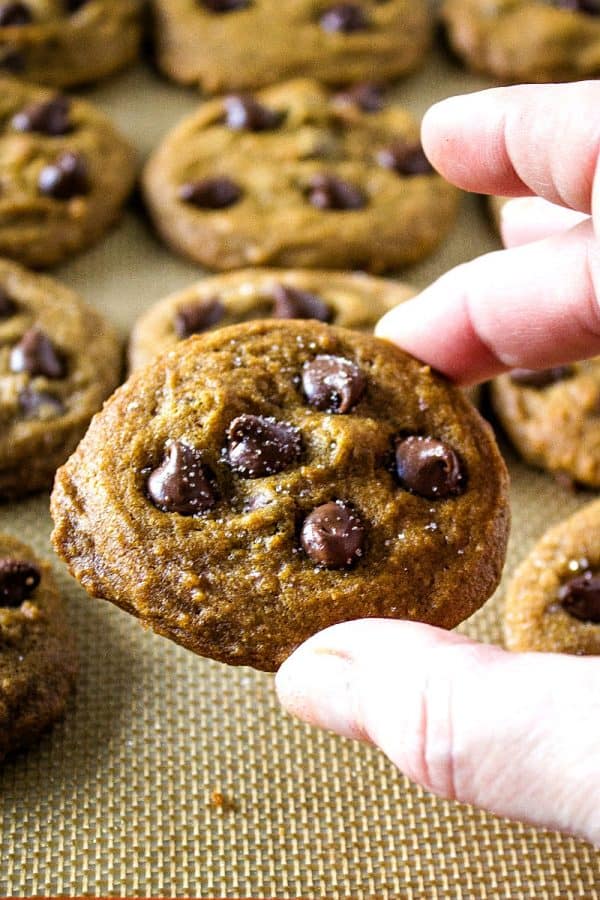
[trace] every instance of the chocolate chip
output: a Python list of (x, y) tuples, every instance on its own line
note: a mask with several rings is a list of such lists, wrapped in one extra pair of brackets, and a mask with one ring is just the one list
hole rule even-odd
[(33, 16), (28, 6), (22, 2), (5, 2), (0, 4), (0, 27), (9, 26), (21, 26), (29, 24), (33, 21)]
[(216, 210), (232, 206), (241, 199), (243, 191), (235, 182), (227, 177), (215, 177), (190, 182), (182, 185), (179, 190), (179, 198), (183, 201), (191, 204), (199, 208)]
[(345, 358), (331, 355), (321, 355), (304, 364), (302, 375), (302, 387), (308, 403), (316, 409), (333, 413), (346, 414), (360, 401), (366, 389), (367, 383), (365, 375), (355, 363)]
[(227, 434), (228, 444), (226, 454), (229, 465), (236, 471), (249, 478), (257, 478), (275, 474), (281, 471), (299, 458), (302, 448), (301, 436), (297, 429), (290, 424), (268, 417), (245, 414), (236, 418), (231, 422)]
[(344, 568), (353, 564), (363, 553), (365, 538), (365, 528), (358, 514), (344, 501), (329, 502), (314, 509), (304, 521), (301, 532), (301, 544), (307, 555), (318, 564), (330, 568)]
[(0, 319), (4, 319), (12, 317), (16, 312), (18, 307), (14, 300), (10, 296), (6, 289), (0, 287)]
[(19, 607), (25, 599), (31, 596), (40, 583), (41, 577), (39, 569), (31, 563), (9, 557), (0, 557), (0, 607), (11, 608)]
[(55, 162), (44, 167), (41, 172), (38, 181), (40, 193), (58, 200), (68, 200), (89, 193), (90, 187), (87, 164), (83, 156), (77, 153), (66, 151), (59, 155)]
[(334, 175), (328, 174), (319, 174), (312, 177), (309, 183), (308, 198), (310, 203), (319, 209), (326, 210), (356, 210), (366, 207), (367, 199), (362, 190), (350, 183)]
[(29, 387), (22, 390), (19, 394), (18, 400), (21, 411), (25, 419), (41, 419), (45, 420), (63, 415), (65, 411), (64, 405), (60, 399), (47, 392), (41, 391), (37, 391)]
[(313, 319), (324, 322), (330, 322), (333, 317), (332, 311), (322, 299), (316, 295), (290, 286), (279, 283), (274, 286), (272, 291), (274, 302), (272, 314), (274, 318), (287, 319)]
[(44, 376), (51, 379), (63, 378), (66, 373), (66, 366), (64, 360), (46, 334), (36, 327), (31, 327), (23, 336), (20, 342), (13, 347), (10, 356), (10, 368), (12, 372), (17, 373), (26, 372), (32, 376)]
[(236, 130), (249, 130), (255, 132), (273, 130), (279, 127), (285, 117), (285, 113), (279, 110), (272, 109), (262, 104), (250, 95), (231, 95), (225, 99), (226, 121), (229, 128)]
[(212, 12), (221, 13), (225, 13), (243, 10), (251, 5), (252, 0), (200, 0), (200, 3)]
[(403, 141), (398, 141), (393, 144), (378, 151), (376, 155), (377, 162), (384, 167), (392, 170), (406, 177), (431, 174), (435, 171), (426, 156), (419, 142), (408, 143)]
[(511, 381), (518, 385), (540, 389), (551, 385), (557, 382), (570, 378), (574, 373), (573, 367), (565, 365), (542, 370), (534, 370), (522, 368), (514, 369), (510, 374)]
[(600, 577), (588, 571), (564, 584), (559, 590), (558, 596), (561, 604), (565, 611), (578, 620), (595, 623), (600, 623)]
[(0, 70), (4, 70), (14, 75), (19, 75), (24, 73), (26, 67), (25, 58), (22, 52), (12, 48), (4, 47), (0, 49)]
[(323, 14), (320, 19), (320, 26), (327, 32), (336, 32), (349, 33), (367, 29), (370, 23), (367, 15), (362, 7), (353, 3), (338, 3), (328, 8)]
[(57, 136), (67, 134), (71, 129), (71, 124), (69, 119), (70, 107), (70, 101), (65, 97), (60, 95), (49, 101), (31, 104), (16, 114), (12, 120), (12, 127), (16, 130), (22, 132), (36, 132), (51, 136)]
[(65, 5), (66, 9), (69, 13), (73, 13), (78, 11), (82, 8), (88, 4), (89, 0), (65, 0)]
[(349, 103), (357, 106), (364, 112), (370, 113), (380, 111), (384, 106), (384, 93), (381, 86), (373, 83), (360, 83), (337, 95), (339, 100), (345, 103)]
[(207, 330), (220, 322), (225, 315), (225, 308), (218, 297), (213, 297), (188, 303), (177, 310), (174, 319), (174, 325), (177, 336), (182, 339)]
[(554, 5), (560, 8), (585, 13), (592, 15), (600, 15), (600, 0), (554, 0)]
[(212, 472), (203, 462), (201, 456), (197, 450), (180, 441), (175, 441), (169, 445), (163, 462), (150, 474), (147, 484), (148, 495), (157, 508), (165, 512), (174, 512), (187, 516), (205, 512), (213, 508), (218, 500)]
[(396, 472), (402, 486), (414, 494), (433, 500), (444, 499), (461, 494), (465, 488), (465, 478), (459, 458), (453, 449), (442, 441), (433, 438), (414, 435), (396, 439), (395, 450)]

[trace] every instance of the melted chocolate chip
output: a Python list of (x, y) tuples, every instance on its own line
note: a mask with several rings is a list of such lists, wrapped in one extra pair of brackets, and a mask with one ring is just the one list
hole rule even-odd
[(89, 0), (65, 0), (65, 5), (66, 9), (69, 13), (73, 13), (78, 11), (85, 6), (86, 6)]
[(182, 339), (207, 330), (219, 323), (225, 315), (225, 308), (218, 296), (188, 303), (177, 310), (174, 319), (174, 325), (177, 336)]
[(554, 5), (560, 8), (585, 13), (591, 15), (600, 15), (600, 0), (554, 0)]
[(345, 568), (350, 566), (363, 554), (365, 539), (365, 528), (359, 516), (348, 504), (341, 501), (327, 503), (314, 509), (304, 521), (301, 531), (301, 543), (305, 552), (315, 563), (330, 568)]
[(384, 106), (384, 93), (381, 86), (373, 83), (362, 83), (354, 86), (343, 92), (338, 95), (338, 99), (345, 103), (349, 103), (357, 106), (361, 111), (369, 113), (380, 111)]
[(9, 557), (0, 557), (0, 607), (11, 608), (19, 607), (25, 599), (31, 596), (40, 583), (41, 577), (39, 569), (31, 563)]
[(77, 153), (67, 151), (59, 155), (54, 163), (44, 167), (39, 175), (38, 186), (41, 194), (57, 200), (69, 200), (76, 196), (81, 196), (89, 193), (90, 187), (87, 164), (83, 156)]
[(561, 587), (558, 594), (560, 602), (565, 611), (578, 620), (600, 624), (600, 577), (589, 571), (571, 580)]
[(213, 508), (218, 500), (212, 472), (203, 462), (199, 452), (180, 441), (175, 441), (168, 446), (163, 463), (150, 474), (147, 484), (148, 495), (155, 506), (163, 512), (174, 512), (187, 516), (203, 513)]
[(16, 312), (18, 307), (16, 303), (4, 288), (0, 287), (0, 319), (6, 319), (12, 317)]
[(9, 26), (21, 26), (30, 24), (33, 20), (32, 14), (28, 6), (22, 2), (4, 2), (0, 4), (0, 27)]
[(13, 347), (10, 356), (10, 368), (12, 372), (17, 373), (26, 372), (32, 376), (44, 376), (51, 379), (63, 378), (66, 374), (66, 366), (64, 360), (48, 336), (38, 328), (32, 326), (23, 336), (20, 342)]
[(70, 109), (70, 102), (66, 97), (58, 96), (49, 101), (31, 104), (14, 116), (12, 120), (12, 127), (16, 130), (22, 132), (36, 132), (51, 136), (58, 136), (63, 135), (71, 131), (71, 125), (69, 117)]
[(314, 175), (309, 184), (308, 197), (310, 203), (317, 208), (323, 210), (335, 210), (340, 211), (355, 210), (363, 208), (367, 205), (367, 199), (362, 190), (350, 183), (334, 175), (327, 174)]
[(29, 387), (22, 390), (19, 394), (18, 400), (20, 409), (25, 419), (43, 419), (45, 420), (63, 415), (65, 411), (64, 405), (60, 399), (47, 392), (41, 391), (37, 391)]
[(26, 65), (25, 58), (22, 52), (13, 48), (4, 47), (0, 49), (0, 69), (15, 75), (19, 75), (25, 72)]
[(360, 368), (353, 362), (344, 358), (331, 355), (322, 355), (304, 364), (302, 375), (302, 385), (304, 393), (309, 404), (319, 410), (331, 413), (346, 414), (360, 401), (366, 389), (367, 380)]
[(272, 291), (274, 302), (272, 314), (274, 318), (287, 319), (313, 319), (324, 322), (330, 322), (333, 317), (332, 311), (322, 299), (314, 294), (281, 283), (274, 286)]
[(444, 499), (461, 494), (465, 488), (465, 478), (459, 458), (452, 448), (442, 441), (433, 438), (413, 435), (405, 438), (398, 438), (395, 443), (396, 472), (402, 486), (414, 494), (433, 500)]
[(227, 177), (215, 177), (190, 182), (182, 185), (179, 190), (179, 198), (183, 201), (199, 208), (216, 210), (232, 206), (241, 199), (243, 191), (235, 182)]
[(244, 414), (231, 421), (227, 434), (228, 444), (226, 453), (229, 464), (235, 471), (249, 478), (257, 478), (275, 474), (283, 470), (299, 458), (302, 448), (301, 436), (297, 429), (290, 424), (268, 417)]
[(249, 130), (255, 132), (273, 130), (279, 127), (285, 118), (285, 113), (281, 111), (272, 109), (262, 104), (250, 95), (231, 95), (225, 99), (226, 123), (229, 128), (236, 130)]
[(377, 162), (385, 168), (390, 169), (403, 176), (414, 176), (431, 174), (435, 171), (426, 156), (419, 142), (409, 143), (398, 141), (393, 144), (378, 151), (376, 155)]
[(367, 29), (370, 23), (367, 14), (361, 6), (353, 3), (339, 3), (331, 6), (324, 12), (320, 19), (320, 24), (323, 30), (327, 32), (334, 32), (349, 33)]
[(245, 9), (251, 5), (252, 0), (199, 0), (200, 3), (206, 8), (212, 12), (219, 13), (226, 13), (233, 12)]
[(540, 389), (551, 385), (557, 382), (570, 378), (574, 373), (573, 367), (565, 365), (542, 370), (533, 370), (521, 368), (512, 370), (510, 377), (513, 382), (518, 385)]

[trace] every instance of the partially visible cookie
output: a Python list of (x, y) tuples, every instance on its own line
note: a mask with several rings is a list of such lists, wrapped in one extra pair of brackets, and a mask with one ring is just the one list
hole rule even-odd
[(141, 0), (22, 0), (18, 2), (0, 0), (0, 70), (23, 78), (29, 81), (56, 87), (63, 87), (92, 82), (111, 74), (134, 60), (138, 52), (141, 36)]
[(519, 651), (559, 652), (582, 655), (600, 655), (600, 501), (594, 501), (546, 533), (517, 570), (508, 588), (505, 613), (505, 640), (509, 649)]
[(419, 144), (419, 126), (403, 108), (383, 102), (366, 106), (358, 93), (333, 93), (312, 80), (298, 80), (266, 89), (255, 96), (234, 95), (206, 102), (168, 135), (147, 164), (143, 178), (146, 201), (158, 232), (175, 250), (209, 268), (222, 270), (267, 264), (291, 268), (357, 268), (378, 272), (403, 266), (428, 254), (443, 238), (455, 219), (459, 192), (432, 170)]
[(157, 303), (141, 316), (133, 328), (129, 346), (129, 361), (131, 370), (145, 365), (162, 352), (173, 348), (181, 340), (195, 334), (256, 319), (274, 318), (287, 319), (313, 319), (361, 331), (372, 331), (376, 323), (388, 310), (412, 296), (416, 291), (405, 284), (371, 277), (360, 273), (342, 273), (322, 271), (261, 269), (257, 268), (238, 271), (205, 279)]
[(526, 461), (559, 476), (567, 476), (577, 483), (590, 487), (600, 487), (600, 358), (540, 371), (518, 369), (493, 381), (490, 387), (493, 408), (513, 444)]
[(492, 195), (487, 198), (490, 214), (494, 225), (499, 235), (501, 234), (501, 216), (504, 205), (508, 202), (510, 198)]
[(0, 255), (8, 256), (35, 268), (53, 265), (96, 242), (117, 218), (135, 180), (137, 164), (135, 152), (113, 126), (109, 119), (87, 102), (71, 99), (46, 89), (24, 84), (14, 79), (0, 77)]
[(2, 532), (0, 536), (0, 762), (9, 754), (30, 744), (44, 731), (63, 716), (67, 701), (74, 686), (77, 669), (74, 639), (65, 619), (63, 605), (48, 564), (39, 560), (28, 546)]
[(120, 342), (114, 329), (94, 310), (82, 302), (77, 295), (54, 280), (28, 272), (16, 264), (0, 259), (0, 498), (19, 496), (51, 486), (55, 470), (69, 456), (84, 433), (91, 418), (119, 382), (121, 364)]
[(54, 546), (86, 591), (121, 606), (151, 628), (194, 651), (228, 663), (273, 671), (306, 638), (330, 624), (355, 618), (379, 616), (416, 619), (450, 629), (479, 608), (498, 583), (504, 560), (509, 518), (506, 470), (489, 428), (459, 390), (390, 343), (365, 334), (312, 321), (259, 320), (191, 337), (130, 377), (94, 419), (79, 448), (57, 475), (51, 502)]
[(168, 76), (181, 83), (197, 85), (206, 93), (259, 88), (292, 77), (311, 76), (328, 83), (342, 84), (367, 80), (388, 80), (402, 75), (422, 64), (432, 36), (432, 15), (428, 3), (414, 3), (409, 0), (362, 0), (352, 3), (300, 0), (291, 3), (278, 0), (154, 0), (155, 38), (159, 65)]
[(600, 73), (600, 5), (594, 0), (443, 0), (442, 11), (452, 47), (473, 70), (491, 75), (502, 82), (545, 82), (583, 79)]

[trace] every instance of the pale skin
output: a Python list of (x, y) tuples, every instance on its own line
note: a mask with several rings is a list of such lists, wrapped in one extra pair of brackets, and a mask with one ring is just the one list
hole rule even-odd
[[(514, 654), (421, 624), (397, 621), (367, 620), (336, 625), (311, 638), (282, 665), (275, 683), (285, 709), (312, 724), (379, 746), (401, 771), (433, 793), (485, 808), (499, 815), (574, 834), (600, 846), (600, 659), (546, 654)], [(463, 385), (474, 383), (516, 367), (544, 368), (600, 354), (600, 103), (600, 82), (502, 88), (443, 101), (428, 111), (423, 123), (423, 145), (431, 161), (448, 180), (467, 190), (519, 198), (506, 205), (501, 222), (506, 248), (460, 266), (381, 320), (377, 332)]]

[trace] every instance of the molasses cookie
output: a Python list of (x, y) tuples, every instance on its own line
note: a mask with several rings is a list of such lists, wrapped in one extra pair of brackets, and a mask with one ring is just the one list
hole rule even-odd
[(197, 85), (206, 93), (259, 88), (291, 77), (310, 75), (324, 82), (338, 84), (375, 79), (385, 81), (407, 73), (422, 63), (432, 35), (432, 16), (428, 3), (414, 3), (407, 0), (361, 0), (355, 3), (314, 2), (307, 0), (283, 3), (278, 0), (154, 0), (155, 38), (159, 65), (170, 78), (185, 84)]
[(548, 531), (541, 539), (518, 569), (508, 588), (505, 615), (505, 638), (508, 649), (524, 651), (559, 652), (582, 655), (600, 655), (600, 501), (595, 501)]
[(503, 564), (508, 528), (507, 474), (490, 430), (460, 391), (395, 346), (371, 336), (313, 321), (270, 321), (260, 320), (190, 338), (131, 376), (99, 413), (72, 458), (57, 474), (52, 500), (54, 547), (86, 590), (136, 615), (145, 625), (196, 652), (232, 664), (274, 671), (303, 640), (328, 625), (359, 617), (383, 616), (416, 619), (451, 629), (480, 606), (497, 585)]
[(255, 319), (313, 319), (361, 331), (372, 331), (377, 321), (390, 309), (413, 295), (415, 291), (406, 285), (361, 274), (303, 270), (249, 269), (205, 279), (184, 290), (156, 304), (139, 319), (132, 332), (129, 348), (129, 361), (131, 370), (145, 365), (163, 351), (174, 347), (180, 340), (195, 334)]
[(120, 371), (120, 348), (117, 334), (100, 315), (81, 301), (73, 292), (51, 279), (30, 273), (15, 264), (0, 259), (0, 420), (2, 425), (0, 441), (0, 498), (14, 497), (50, 487), (56, 468), (64, 462), (80, 440), (92, 416), (118, 383)]
[(44, 731), (63, 716), (66, 704), (74, 685), (77, 667), (73, 637), (65, 619), (62, 602), (48, 564), (38, 560), (28, 546), (5, 534), (0, 534), (0, 762), (7, 755), (33, 742)]
[(143, 177), (146, 200), (158, 231), (175, 250), (209, 268), (221, 270), (268, 264), (293, 268), (362, 268), (376, 272), (401, 266), (424, 257), (439, 243), (455, 219), (458, 192), (433, 171), (419, 144), (419, 127), (404, 109), (382, 102), (381, 108), (366, 108), (358, 95), (334, 94), (310, 80), (298, 80), (261, 91), (258, 95), (235, 95), (208, 101), (170, 133), (148, 163)]
[(29, 81), (56, 87), (63, 87), (92, 82), (111, 74), (132, 61), (137, 56), (141, 35), (141, 0), (22, 0), (15, 2), (0, 0), (0, 70), (23, 78)]

